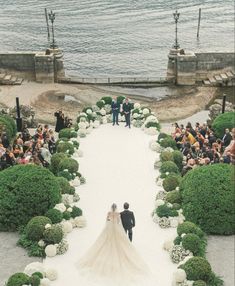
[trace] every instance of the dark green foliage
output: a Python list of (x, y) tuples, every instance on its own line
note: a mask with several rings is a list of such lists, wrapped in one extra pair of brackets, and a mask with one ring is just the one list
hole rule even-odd
[(176, 204), (174, 203), (180, 204), (182, 200), (182, 198), (180, 192), (176, 190), (174, 190), (172, 191), (168, 193), (167, 192), (166, 201), (172, 204)]
[(209, 286), (223, 286), (224, 284), (223, 279), (222, 281), (221, 277), (217, 276), (216, 274), (212, 272), (210, 277), (209, 280), (208, 280), (206, 285)]
[(69, 220), (71, 217), (71, 213), (67, 211), (63, 212), (63, 217), (65, 220)]
[(61, 242), (61, 241), (63, 238), (63, 232), (60, 226), (58, 225), (52, 225), (51, 227), (47, 228), (44, 232), (44, 239), (46, 243), (51, 244), (55, 244)]
[(61, 177), (57, 177), (57, 181), (59, 185), (61, 194), (70, 194), (71, 192), (71, 187), (68, 181), (69, 180), (64, 179), (66, 178)]
[(122, 104), (124, 102), (125, 98), (124, 96), (118, 96), (117, 98), (117, 102), (120, 104)]
[(66, 169), (71, 173), (76, 173), (78, 171), (79, 165), (77, 161), (75, 159), (71, 158), (67, 158), (65, 159), (59, 163), (59, 168), (58, 166), (59, 171), (62, 171)]
[(207, 260), (201, 257), (191, 257), (184, 265), (180, 266), (185, 270), (187, 276), (187, 280), (192, 280), (194, 281), (199, 280), (208, 281), (212, 273), (210, 264), (209, 263)]
[(181, 207), (182, 206), (178, 203), (173, 203), (172, 208), (176, 210), (179, 210)]
[(62, 221), (63, 217), (62, 213), (58, 210), (53, 208), (54, 209), (50, 209), (46, 212), (45, 216), (49, 218), (53, 224), (54, 224), (58, 223)]
[(214, 119), (212, 126), (213, 130), (215, 130), (215, 134), (220, 138), (222, 138), (224, 134), (226, 128), (229, 128), (230, 130), (235, 127), (235, 112), (224, 112), (226, 113), (221, 114)]
[(140, 109), (136, 109), (138, 108), (132, 110), (132, 115), (135, 113), (140, 114)]
[(71, 138), (75, 138), (77, 137), (77, 133), (72, 129), (68, 128), (63, 128), (65, 129), (61, 129), (59, 132), (59, 138), (65, 138), (69, 139)]
[(165, 147), (163, 148), (170, 147), (176, 150), (177, 149), (177, 145), (175, 140), (174, 139), (170, 137), (167, 137), (159, 141), (160, 146)]
[[(80, 123), (81, 119), (83, 119), (83, 121), (88, 121), (87, 115), (79, 115), (77, 118), (77, 123)], [(79, 128), (78, 127), (78, 129), (79, 129)]]
[(162, 151), (160, 155), (160, 158), (161, 162), (169, 161), (173, 161), (173, 152), (167, 151)]
[(75, 151), (74, 149), (74, 145), (68, 142), (60, 142), (57, 147), (57, 152), (60, 153), (66, 153), (72, 155), (73, 155), (74, 151)]
[(207, 286), (206, 282), (202, 280), (198, 280), (193, 282), (193, 286)]
[(89, 110), (93, 111), (92, 107), (86, 107), (84, 108), (83, 108), (82, 112), (86, 113), (87, 111), (88, 110)]
[(105, 103), (101, 100), (100, 100), (96, 102), (96, 105), (101, 109), (104, 107)]
[(198, 235), (201, 239), (204, 235), (203, 231), (196, 225), (194, 223), (187, 221), (183, 222), (182, 224), (178, 225), (177, 230), (178, 235), (181, 236), (183, 233), (186, 234), (190, 233)]
[(175, 210), (171, 208), (170, 208), (165, 204), (160, 206), (156, 209), (156, 214), (160, 217), (167, 217), (172, 216), (170, 217), (178, 216), (178, 212)]
[[(170, 192), (176, 189), (177, 185), (178, 187), (181, 181), (181, 176), (174, 174), (170, 174), (167, 176), (166, 177), (163, 182), (163, 187), (165, 191)], [(172, 165), (173, 167), (170, 166), (171, 170), (172, 171), (170, 172), (175, 171), (175, 174), (177, 170), (178, 170), (176, 166)], [(169, 160), (168, 162), (165, 163), (171, 162)], [(175, 163), (172, 162), (174, 165)], [(168, 169), (168, 166), (167, 167)]]
[(180, 245), (180, 244), (182, 240), (181, 236), (177, 236), (174, 240), (174, 245)]
[(20, 238), (17, 243), (17, 245), (18, 245), (26, 249), (27, 249), (28, 255), (29, 256), (41, 257), (45, 257), (45, 253), (44, 248), (40, 247), (38, 244), (38, 242), (34, 242), (34, 241), (28, 239), (26, 235), (26, 234), (23, 233), (20, 237)]
[(145, 126), (147, 128), (154, 127), (158, 130), (160, 130), (160, 124), (156, 122), (150, 122), (152, 121), (148, 122), (147, 123)]
[(19, 273), (21, 272), (17, 273), (16, 273), (11, 276), (8, 280), (6, 286), (21, 286), (25, 284), (25, 285), (29, 285), (30, 284), (29, 281), (29, 276), (23, 273)]
[(14, 136), (15, 138), (16, 132), (16, 126), (12, 120), (12, 118), (6, 115), (0, 115), (0, 134), (2, 131), (6, 132), (7, 136), (9, 140), (13, 139)]
[(101, 100), (102, 100), (106, 103), (104, 104), (108, 104), (111, 105), (112, 103), (112, 97), (104, 96), (106, 97), (102, 97)]
[(52, 155), (51, 160), (50, 170), (56, 175), (59, 171), (59, 165), (61, 161), (62, 161), (69, 157), (66, 154), (62, 153), (56, 153)]
[(19, 226), (24, 225), (34, 216), (44, 215), (48, 209), (52, 208), (61, 201), (61, 196), (58, 183), (55, 176), (50, 171), (45, 168), (33, 165), (17, 165), (0, 172), (0, 230), (15, 231)]
[(59, 171), (57, 175), (58, 177), (62, 177), (68, 180), (69, 181), (74, 179), (73, 173), (72, 175), (70, 172), (66, 171)]
[(39, 286), (40, 284), (40, 280), (39, 276), (35, 275), (32, 275), (29, 280), (31, 285), (34, 286)]
[(32, 275), (37, 276), (41, 279), (44, 277), (42, 273), (40, 272), (35, 272), (31, 275), (34, 276)]
[(43, 216), (35, 216), (37, 217), (33, 217), (27, 224), (25, 229), (25, 233), (28, 239), (32, 240), (33, 241), (38, 241), (43, 237), (43, 233), (45, 229), (45, 225), (47, 224), (51, 224), (52, 222), (49, 217)]
[(72, 213), (71, 214), (72, 218), (79, 217), (77, 216), (82, 216), (82, 210), (79, 208), (75, 206), (73, 206), (72, 209)]
[(179, 172), (179, 170), (177, 166), (174, 162), (170, 161), (165, 161), (167, 162), (163, 162), (160, 168), (160, 172), (163, 173), (169, 172), (170, 173), (174, 173), (178, 174)]
[(168, 134), (164, 133), (160, 133), (158, 136), (158, 141), (159, 143), (161, 139), (169, 138), (173, 138)]
[(235, 213), (234, 202), (235, 193), (234, 182), (232, 179), (232, 175), (234, 171), (234, 166), (226, 164), (216, 164), (200, 167), (188, 172), (183, 178), (180, 187), (182, 194), (183, 202), (182, 206), (186, 219), (197, 224), (206, 232), (212, 234), (233, 234), (235, 230), (235, 222), (234, 217)]
[(201, 255), (200, 251), (201, 249), (202, 240), (196, 234), (188, 233), (190, 234), (186, 234), (182, 239), (182, 246), (187, 250), (191, 251), (194, 255), (195, 256), (202, 256), (205, 254)]
[(74, 140), (72, 140), (74, 148), (79, 149), (80, 143), (78, 141)]
[(179, 150), (175, 150), (172, 152), (174, 164), (175, 163), (178, 167), (181, 172), (183, 166), (182, 163), (183, 159), (183, 155), (182, 152), (178, 151)]

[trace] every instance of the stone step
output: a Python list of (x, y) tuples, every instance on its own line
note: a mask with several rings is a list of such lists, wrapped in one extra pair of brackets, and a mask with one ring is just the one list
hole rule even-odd
[(18, 79), (14, 82), (14, 85), (21, 85), (24, 80), (25, 79), (20, 78), (16, 78)]
[(221, 75), (220, 73), (220, 78), (221, 76), (222, 80), (227, 81), (228, 80), (228, 76), (224, 73), (222, 73)]
[(211, 82), (208, 80), (204, 80), (203, 83), (207, 86), (211, 86)]
[(212, 85), (217, 83), (216, 82), (216, 81), (214, 77), (209, 77), (209, 80)]
[(232, 71), (228, 71), (227, 73), (226, 71), (226, 75), (229, 77), (227, 78), (233, 78), (234, 76), (233, 72)]
[(0, 73), (0, 80), (1, 80), (7, 75), (5, 73)]
[(10, 75), (6, 75), (3, 80), (6, 81), (6, 82), (11, 80), (12, 76)]
[(221, 83), (223, 82), (222, 78), (218, 75), (215, 75), (214, 77), (216, 81), (216, 82)]

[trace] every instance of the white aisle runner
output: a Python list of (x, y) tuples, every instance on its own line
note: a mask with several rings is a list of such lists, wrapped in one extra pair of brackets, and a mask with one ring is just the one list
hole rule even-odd
[[(172, 264), (168, 252), (164, 251), (162, 246), (165, 240), (175, 237), (176, 229), (162, 229), (152, 221), (151, 214), (154, 207), (154, 202), (157, 189), (155, 179), (157, 174), (153, 167), (156, 156), (149, 148), (149, 143), (152, 138), (139, 129), (135, 128), (130, 129), (123, 126), (113, 126), (109, 124), (100, 126), (85, 138), (80, 140), (80, 147), (84, 154), (79, 160), (80, 165), (79, 169), (88, 182), (85, 185), (79, 186), (77, 190), (81, 198), (77, 205), (82, 208), (87, 221), (87, 227), (80, 229), (74, 229), (72, 233), (68, 234), (67, 239), (69, 243), (69, 249), (66, 254), (52, 258), (46, 258), (44, 262), (46, 266), (54, 268), (58, 271), (59, 277), (52, 285), (59, 286), (90, 286), (88, 285), (80, 285), (81, 279), (74, 264), (87, 250), (94, 242), (100, 233), (104, 226), (107, 213), (110, 209), (111, 204), (115, 202), (118, 206), (118, 210), (122, 211), (123, 203), (127, 201), (130, 205), (130, 210), (134, 211), (136, 219), (136, 226), (133, 230), (133, 243), (156, 277), (158, 282), (156, 286), (171, 286), (172, 275), (176, 268), (176, 265)], [(97, 286), (104, 286), (98, 283)], [(129, 286), (124, 283), (123, 286)]]

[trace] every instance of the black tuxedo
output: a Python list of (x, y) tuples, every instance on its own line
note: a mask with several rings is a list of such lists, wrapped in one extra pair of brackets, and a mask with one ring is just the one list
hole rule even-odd
[(225, 147), (227, 147), (230, 143), (232, 139), (232, 137), (230, 133), (225, 133), (225, 134), (222, 139), (222, 141)]
[(125, 231), (129, 233), (128, 234), (130, 241), (132, 241), (132, 229), (135, 225), (135, 219), (134, 214), (133, 212), (128, 210), (124, 210), (124, 211), (120, 213), (122, 224)]

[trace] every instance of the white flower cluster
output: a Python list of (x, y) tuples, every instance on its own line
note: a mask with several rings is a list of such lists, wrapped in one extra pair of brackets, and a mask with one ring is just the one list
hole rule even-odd
[(51, 268), (46, 268), (43, 264), (43, 263), (38, 262), (34, 262), (27, 265), (24, 270), (24, 273), (30, 276), (34, 273), (36, 272), (40, 272), (44, 278), (40, 279), (40, 286), (48, 286), (50, 285), (50, 281), (54, 281), (58, 278), (58, 274), (56, 270)]

